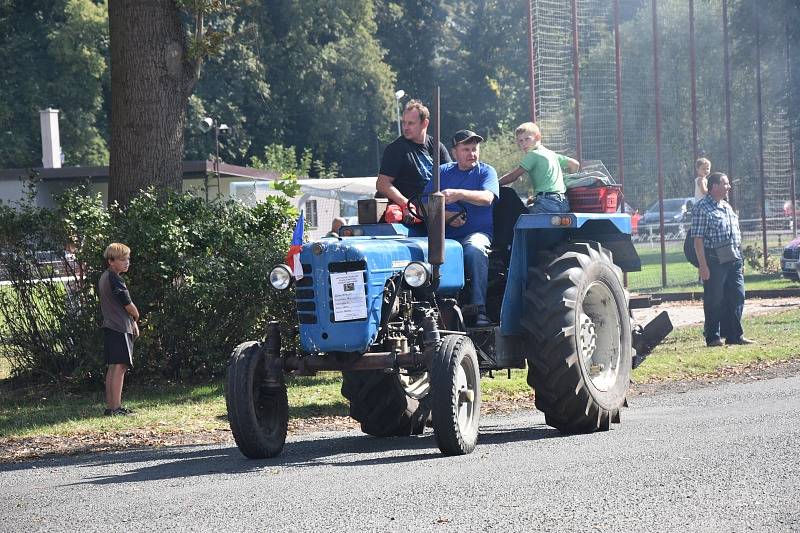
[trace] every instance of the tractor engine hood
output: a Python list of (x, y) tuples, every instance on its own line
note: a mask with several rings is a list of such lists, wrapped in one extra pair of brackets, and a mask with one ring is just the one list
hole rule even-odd
[[(339, 351), (346, 352), (365, 352), (376, 339), (380, 324), (384, 293), (389, 279), (401, 272), (412, 261), (428, 261), (428, 243), (426, 237), (370, 237), (326, 238), (303, 246), (299, 256), (304, 275), (295, 285), (301, 349), (308, 353)], [(445, 262), (441, 269), (441, 277), (437, 294), (446, 297), (456, 296), (464, 284), (463, 249), (457, 241), (447, 240), (445, 244)]]

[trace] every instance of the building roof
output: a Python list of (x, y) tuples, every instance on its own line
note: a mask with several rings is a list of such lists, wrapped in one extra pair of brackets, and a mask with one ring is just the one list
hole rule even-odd
[[(109, 168), (105, 166), (91, 166), (83, 167), (77, 167), (10, 169), (0, 169), (0, 180), (15, 180), (28, 177), (32, 171), (38, 173), (39, 178), (43, 180), (78, 180), (88, 178), (96, 182), (103, 182), (109, 179)], [(219, 167), (220, 178), (246, 178), (262, 180), (274, 180), (280, 175), (276, 172), (228, 164), (220, 162)], [(183, 161), (183, 178), (200, 177), (206, 174), (212, 174), (216, 172), (213, 161)]]
[(354, 178), (314, 179), (306, 179), (298, 180), (301, 192), (312, 196), (337, 199), (356, 199), (373, 197), (376, 191), (376, 177), (356, 177)]

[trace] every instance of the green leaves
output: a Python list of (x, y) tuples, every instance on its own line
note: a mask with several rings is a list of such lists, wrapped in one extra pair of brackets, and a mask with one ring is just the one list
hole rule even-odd
[[(430, 103), (436, 85), (442, 86), (442, 132), (445, 136), (460, 128), (506, 132), (529, 117), (526, 3), (495, 0), (322, 0), (177, 0), (188, 44), (186, 60), (203, 60), (202, 74), (188, 105), (185, 159), (207, 159), (214, 151), (214, 138), (195, 127), (205, 115), (230, 125), (230, 132), (220, 139), (220, 157), (228, 163), (245, 164), (269, 145), (308, 147), (329, 171), (335, 162), (344, 175), (373, 175), (377, 169), (382, 144), (396, 136), (394, 90)], [(91, 165), (108, 163), (109, 69), (107, 2), (103, 0), (32, 0), (28, 2), (0, 2), (0, 57), (7, 59), (0, 89), (0, 167), (12, 168), (40, 165), (39, 110), (49, 106), (61, 109), (61, 135), (67, 164)], [(628, 187), (643, 179), (639, 205), (652, 199), (652, 189), (643, 190), (653, 175), (653, 103), (650, 1), (622, 2), (623, 91)], [(660, 2), (662, 110), (669, 111), (669, 127), (662, 128), (667, 196), (686, 188), (685, 176), (692, 171), (686, 139), (689, 127), (688, 16), (686, 0)], [(768, 124), (776, 109), (796, 109), (800, 102), (797, 79), (800, 68), (800, 3), (784, 0), (760, 7), (764, 96)], [(702, 149), (719, 161), (727, 149), (720, 132), (723, 128), (722, 99), (721, 2), (696, 2), (695, 36), (698, 53), (699, 136)], [(617, 151), (607, 118), (612, 115), (613, 38), (610, 28), (581, 43), (582, 107), (585, 113), (584, 150), (612, 165)], [(754, 20), (751, 2), (730, 2), (734, 131), (752, 131), (754, 122)], [(733, 136), (736, 174), (753, 175), (758, 171), (748, 135)], [(570, 138), (573, 126), (569, 76), (554, 75), (566, 85), (562, 116), (550, 118)], [(788, 30), (793, 81), (786, 83), (784, 27)], [(800, 115), (789, 112), (787, 117), (796, 132)], [(561, 38), (569, 39), (569, 28), (558, 28)], [(315, 176), (324, 174), (313, 166), (307, 172)]]
[(60, 120), (61, 138), (66, 164), (99, 165), (108, 163), (107, 134), (107, 118), (109, 104), (104, 97), (108, 87), (108, 27), (105, 2), (86, 0), (60, 0), (53, 2), (14, 2), (14, 8), (0, 6), (0, 57), (5, 58), (4, 74), (0, 83), (0, 168), (20, 168), (41, 166), (41, 150), (38, 111), (51, 106), (61, 110)]
[[(251, 209), (235, 201), (206, 203), (193, 195), (147, 189), (123, 210), (115, 207), (105, 210), (101, 198), (78, 188), (63, 195), (57, 212), (29, 205), (0, 207), (0, 268), (8, 271), (13, 285), (0, 291), (0, 323), (4, 329), (0, 349), (11, 359), (16, 375), (40, 375), (56, 380), (70, 378), (85, 379), (102, 374), (99, 344), (100, 315), (94, 288), (106, 266), (101, 253), (110, 242), (123, 242), (132, 248), (130, 271), (123, 276), (142, 315), (140, 337), (136, 342), (136, 371), (172, 378), (209, 376), (220, 373), (233, 346), (246, 339), (260, 338), (262, 326), (269, 317), (289, 321), (293, 304), (287, 295), (272, 290), (267, 281), (269, 269), (284, 258), (294, 226), (294, 212), (287, 200), (272, 198)], [(63, 248), (74, 251), (77, 261), (72, 267), (60, 258), (52, 268), (38, 260), (47, 249), (63, 259)], [(46, 281), (31, 284), (31, 279)]]
[(294, 197), (299, 193), (300, 185), (296, 180), (309, 177), (313, 175), (321, 179), (334, 178), (339, 177), (338, 165), (334, 163), (327, 167), (322, 161), (313, 159), (311, 151), (307, 146), (298, 158), (295, 146), (286, 147), (279, 144), (270, 144), (264, 148), (263, 160), (257, 156), (253, 156), (250, 163), (252, 167), (275, 171), (280, 174), (278, 179), (273, 184), (274, 188), (284, 193), (289, 197)]
[(208, 25), (205, 21), (207, 17), (224, 15), (235, 12), (236, 8), (233, 1), (229, 5), (227, 1), (217, 0), (176, 0), (177, 7), (193, 17), (193, 34), (189, 41), (187, 49), (187, 56), (192, 61), (221, 54), (224, 39), (232, 37), (229, 32), (216, 30), (212, 25)]

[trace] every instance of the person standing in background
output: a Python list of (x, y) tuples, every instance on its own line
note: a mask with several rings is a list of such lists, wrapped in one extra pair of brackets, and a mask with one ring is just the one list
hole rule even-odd
[(693, 207), (691, 234), (699, 264), (698, 269), (704, 287), (703, 303), (705, 319), (704, 328), (705, 343), (709, 348), (723, 345), (721, 337), (725, 337), (725, 344), (754, 344), (752, 340), (744, 337), (741, 321), (745, 299), (745, 293), (741, 247), (741, 234), (737, 216), (726, 199), (731, 188), (728, 177), (717, 171), (708, 177), (708, 194)]
[(708, 194), (708, 186), (707, 179), (711, 171), (711, 163), (709, 159), (705, 158), (698, 158), (695, 163), (696, 174), (695, 181), (694, 196), (695, 204)]

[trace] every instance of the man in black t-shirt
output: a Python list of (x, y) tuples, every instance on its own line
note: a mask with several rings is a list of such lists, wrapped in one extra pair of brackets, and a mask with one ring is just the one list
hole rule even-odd
[[(418, 100), (411, 100), (405, 105), (402, 121), (402, 129), (403, 135), (388, 145), (384, 151), (376, 184), (379, 195), (387, 198), (393, 203), (405, 207), (410, 197), (421, 194), (425, 186), (432, 176), (434, 147), (434, 139), (426, 134), (430, 114), (428, 108)], [(452, 161), (445, 147), (439, 142), (440, 164)]]

